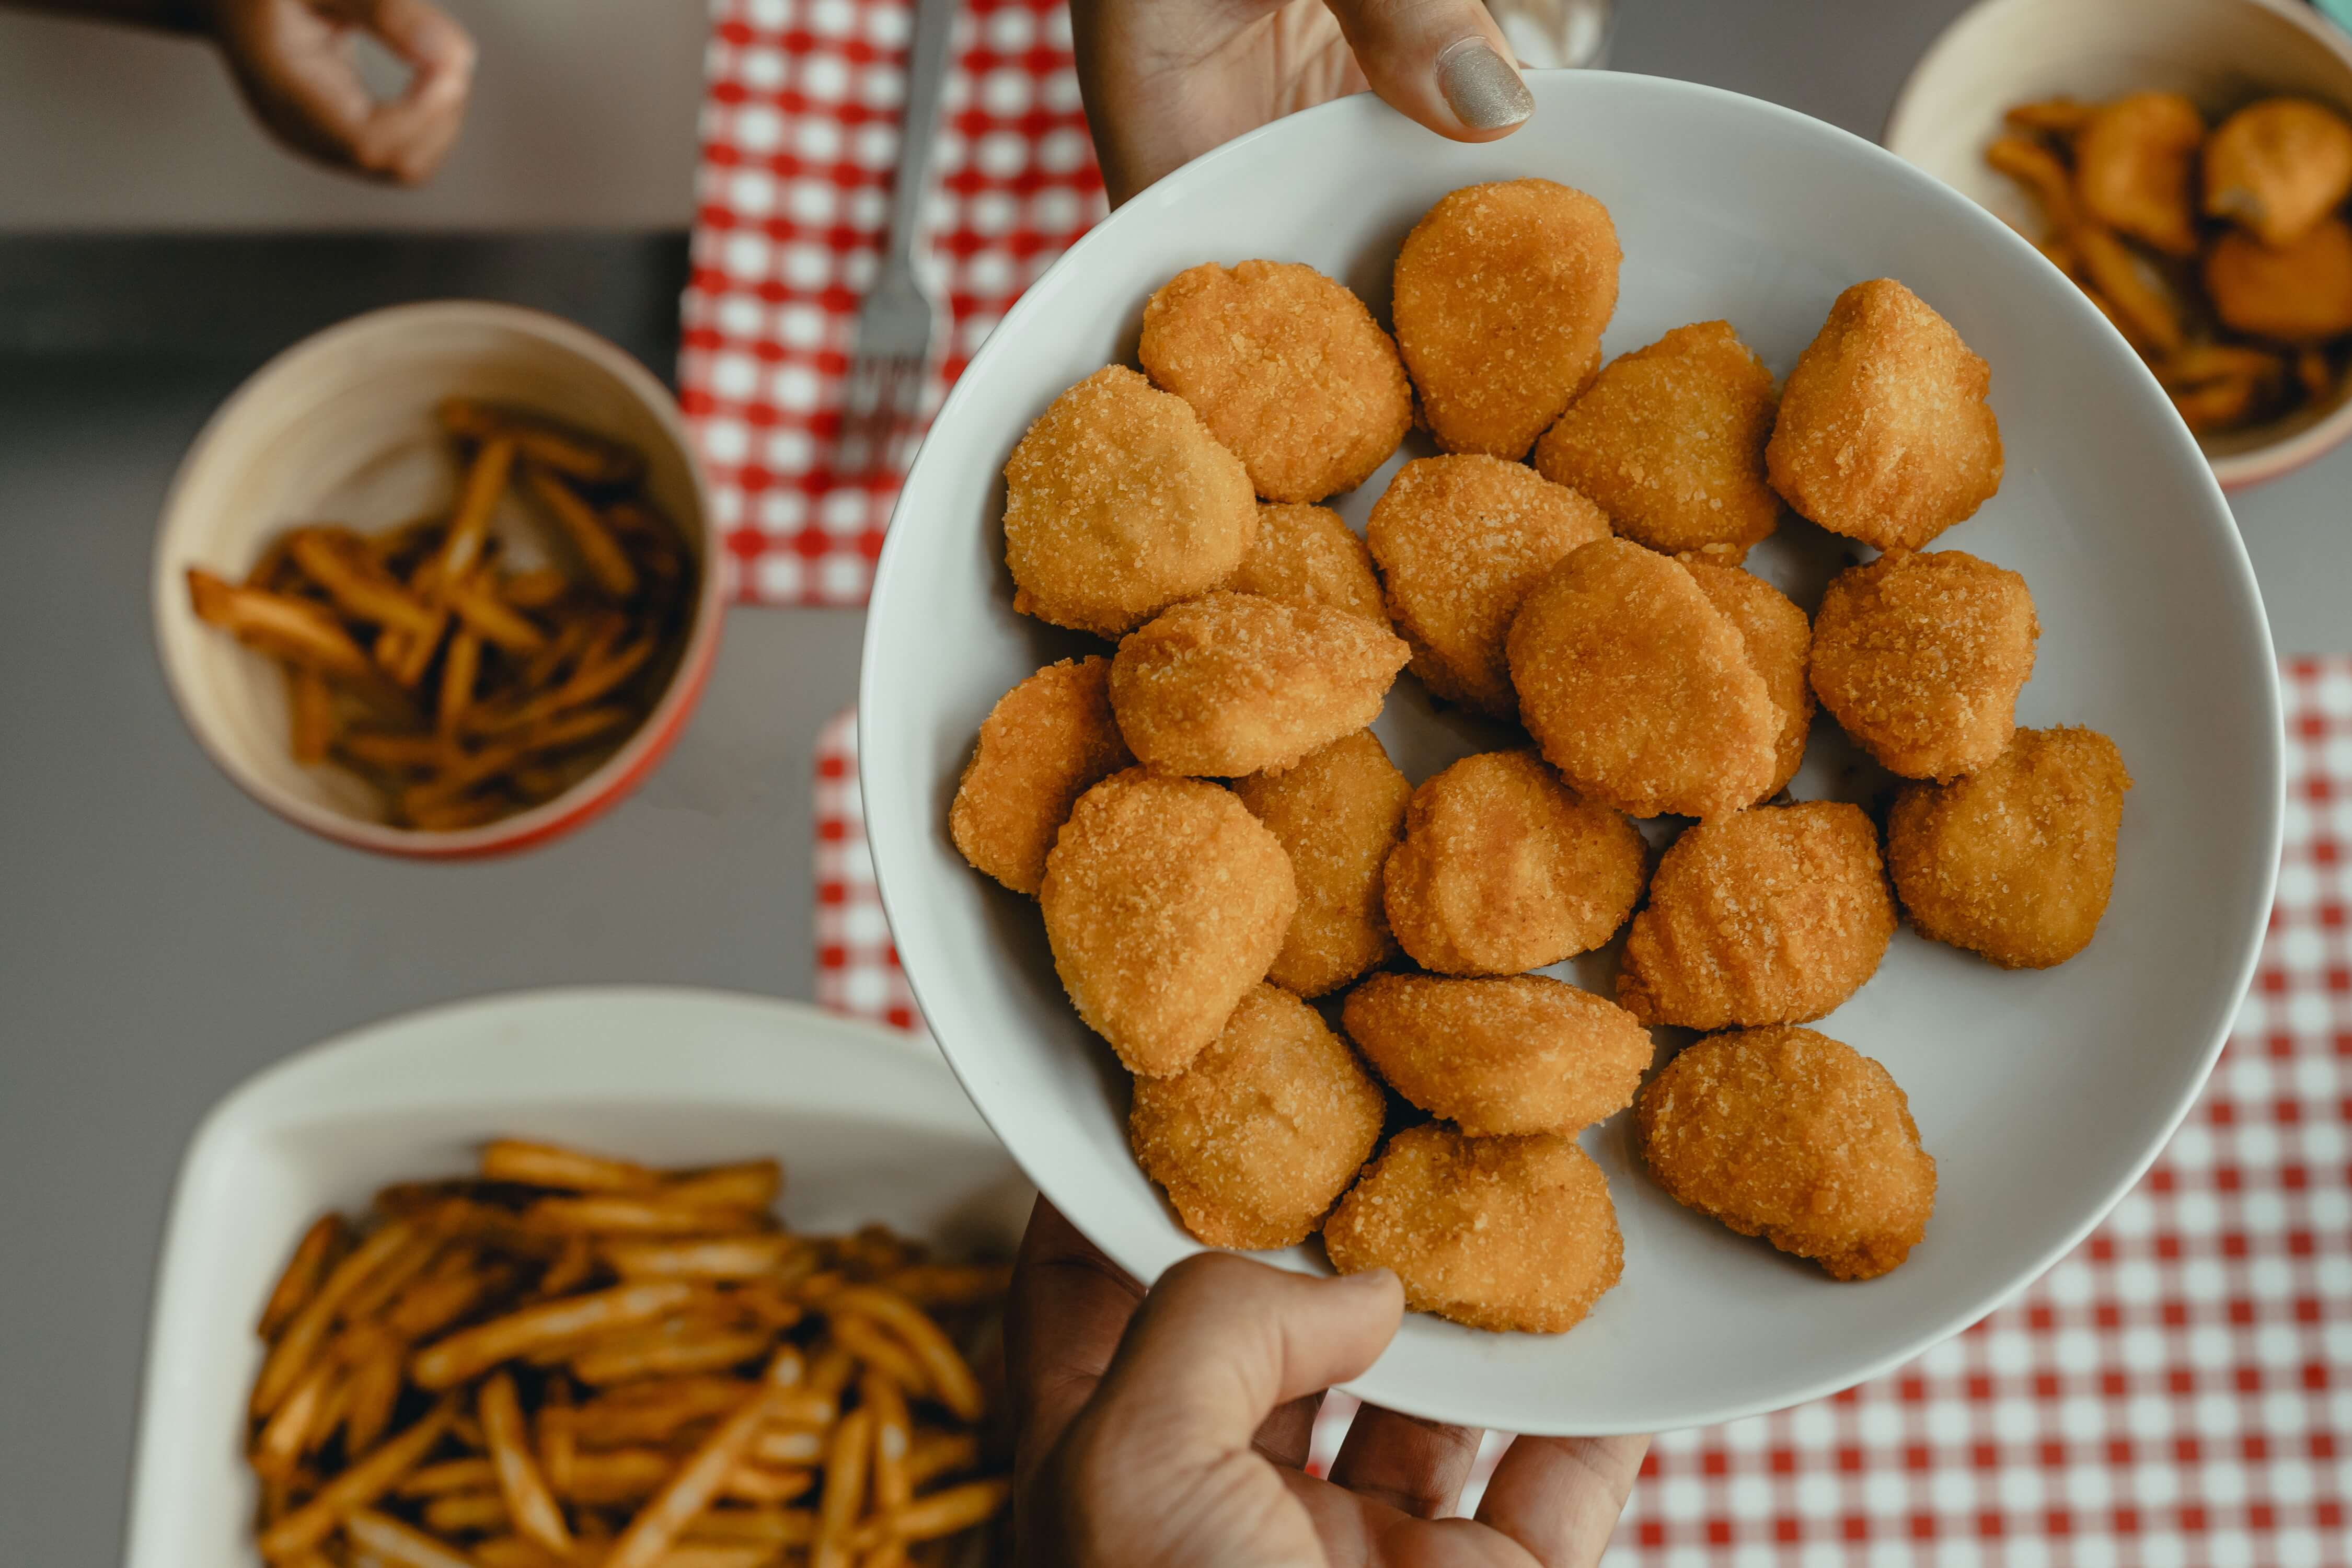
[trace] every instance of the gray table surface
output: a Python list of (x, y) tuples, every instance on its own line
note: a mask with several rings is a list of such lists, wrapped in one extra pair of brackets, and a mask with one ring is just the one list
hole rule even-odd
[[(854, 698), (861, 616), (855, 612), (736, 611), (702, 708), (670, 761), (631, 801), (589, 829), (519, 860), (456, 868), (392, 863), (325, 845), (269, 817), (208, 765), (180, 724), (156, 668), (145, 607), (152, 525), (173, 464), (215, 403), (306, 322), (172, 336), (173, 353), (57, 353), (89, 335), (27, 331), (0, 291), (0, 1562), (63, 1567), (118, 1557), (152, 1268), (176, 1160), (205, 1110), (251, 1072), (347, 1027), (443, 1000), (503, 989), (595, 981), (663, 982), (810, 994), (810, 776), (816, 728)], [(1906, 70), (1960, 0), (1623, 0), (1613, 64), (1745, 89), (1874, 136)], [(2283, 651), (2351, 651), (2352, 450), (2236, 502)], [(374, 275), (388, 299), (416, 281), (395, 266)], [(539, 296), (493, 270), (478, 291)], [(596, 321), (652, 356), (663, 340)], [(157, 322), (154, 300), (125, 300), (126, 319)]]

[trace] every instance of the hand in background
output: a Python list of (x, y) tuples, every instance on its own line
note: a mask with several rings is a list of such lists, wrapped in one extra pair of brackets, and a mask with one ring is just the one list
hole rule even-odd
[(1040, 1199), (1014, 1274), (1006, 1342), (1016, 1443), (1016, 1521), (1023, 1568), (1588, 1568), (1598, 1561), (1634, 1479), (1648, 1439), (1517, 1438), (1494, 1474), (1474, 1521), (1434, 1517), (1453, 1506), (1476, 1454), (1478, 1433), (1363, 1406), (1325, 1481), (1303, 1471), (1320, 1391), (1365, 1370), (1397, 1331), (1402, 1290), (1387, 1271), (1333, 1279), (1310, 1279), (1228, 1254), (1204, 1253), (1171, 1268), (1148, 1295)]
[(1533, 103), (1499, 27), (1478, 0), (1071, 0), (1078, 76), (1110, 201), (1114, 206), (1192, 157), (1282, 115), (1368, 88), (1401, 111), (1444, 136), (1474, 142), (1504, 136), (1532, 114)]
[[(320, 162), (374, 179), (413, 186), (429, 178), (451, 149), (462, 124), (476, 58), (472, 39), (460, 25), (427, 0), (201, 0), (200, 18), (215, 38), (252, 110), (282, 142)], [(373, 37), (412, 68), (412, 77), (398, 98), (377, 100), (359, 76), (351, 44), (360, 32)]]

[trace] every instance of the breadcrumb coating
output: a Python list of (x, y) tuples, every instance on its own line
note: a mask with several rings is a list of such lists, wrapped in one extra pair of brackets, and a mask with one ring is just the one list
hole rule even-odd
[(1659, 1072), (1641, 1095), (1635, 1116), (1644, 1157), (1660, 1184), (1674, 1199), (1746, 1236), (1761, 1236), (1782, 1251), (1814, 1260), (1835, 1279), (1874, 1279), (1898, 1267), (1923, 1238), (1937, 1193), (1936, 1163), (1923, 1148), (1905, 1095), (1883, 1066), (1843, 1043), (1807, 1028), (1781, 1026), (1715, 1036), (1689, 1047)]
[(1387, 1106), (1381, 1092), (1355, 1054), (1305, 1002), (1272, 985), (1257, 984), (1246, 993), (1216, 1038), (1181, 1071), (1167, 1078), (1136, 1079), (1129, 1120), (1130, 1144), (1145, 1173), (1164, 1189), (1189, 1233), (1207, 1246), (1256, 1249), (1295, 1246), (1315, 1230), (1378, 1145)]
[(1138, 767), (1114, 774), (1082, 795), (1048, 855), (1039, 900), (1056, 970), (1081, 1019), (1107, 1040), (1130, 1071), (1151, 1078), (1181, 1071), (1222, 1030), (1238, 1001), (1265, 974), (1296, 911), (1297, 894), (1288, 860), (1276, 839), (1224, 787), (1199, 781), (1154, 775)]
[(1295, 605), (1329, 607), (1360, 615), (1388, 628), (1389, 617), (1368, 545), (1336, 513), (1322, 506), (1261, 502), (1256, 539), (1239, 567), (1220, 586), (1228, 591), (1251, 594)]
[(1769, 799), (1787, 787), (1802, 763), (1817, 702), (1809, 679), (1812, 628), (1802, 610), (1773, 586), (1747, 570), (1686, 558), (1682, 562), (1714, 607), (1738, 629), (1749, 662), (1762, 679), (1780, 720), (1774, 774), (1760, 798)]
[(1025, 434), (1007, 462), (1004, 528), (1007, 563), (1016, 585), (1014, 608), (1054, 624), (1116, 638), (1175, 601), (1203, 592), (1233, 574), (1255, 539), (1258, 518), (1249, 479), (1240, 460), (1220, 445), (1183, 399), (1158, 390), (1135, 371), (1112, 364), (1062, 394)]
[(1081, 793), (1134, 761), (1117, 728), (1108, 700), (1109, 657), (1095, 656), (1048, 666), (1018, 684), (1000, 699), (984, 721), (950, 810), (950, 837), (971, 864), (1015, 891), (1035, 897), (1053, 840)]
[(2112, 891), (2124, 799), (2133, 782), (2112, 739), (2088, 728), (2066, 727), (2046, 730), (2021, 729), (1999, 760), (1965, 778), (1945, 784), (1911, 784), (1902, 789), (1890, 814), (1887, 858), (1904, 910), (1921, 935), (1974, 952), (2006, 968), (2047, 968), (2082, 952), (2095, 936)]
[(1442, 448), (1518, 460), (1591, 379), (1600, 363), (1601, 340), (1615, 308), (1622, 251), (1607, 209), (1586, 193), (1538, 178), (1458, 188), (1436, 203), (1406, 237), (1395, 264), (1393, 310), (1398, 342), (1430, 430)]
[(1517, 708), (1505, 655), (1505, 640), (1512, 618), (1526, 595), (1551, 567), (1580, 545), (1610, 537), (1609, 519), (1590, 500), (1517, 464), (1486, 456), (1465, 455), (1420, 459), (1402, 466), (1367, 519), (1367, 543), (1385, 580), (1387, 610), (1414, 651), (1410, 668), (1435, 695), (1500, 719), (1513, 718)]
[(1764, 452), (1778, 410), (1773, 375), (1726, 321), (1682, 326), (1609, 363), (1543, 437), (1535, 449), (1535, 465), (1544, 477), (1584, 493), (1602, 509), (1618, 534), (1670, 555), (1692, 552), (1733, 565), (1777, 526), (1781, 502), (1766, 479)]
[(1822, 329), (1789, 376), (1766, 457), (1771, 485), (1799, 513), (1831, 531), (1886, 550), (1916, 549), (1973, 513), (1998, 490), (2004, 468), (1997, 420), (1988, 403), (1990, 370), (1944, 319), (1899, 281), (1883, 279), (1853, 285), (1839, 296)]
[(1239, 800), (1272, 831), (1290, 858), (1299, 894), (1298, 909), (1266, 978), (1307, 998), (1328, 993), (1387, 959), (1395, 949), (1383, 905), (1383, 866), (1402, 836), (1412, 787), (1391, 763), (1377, 737), (1365, 729), (1335, 742), (1279, 773), (1249, 775), (1232, 785)]
[(1351, 290), (1311, 267), (1298, 263), (1245, 260), (1230, 268), (1208, 262), (1181, 272), (1152, 295), (1144, 310), (1138, 357), (1155, 384), (1186, 399), (1223, 445), (1240, 458), (1258, 495), (1276, 501), (1313, 502), (1359, 485), (1395, 451), (1412, 425), (1411, 391), (1394, 344)]
[(1391, 973), (1373, 976), (1349, 993), (1342, 1010), (1343, 1028), (1389, 1085), (1406, 1100), (1475, 1137), (1546, 1132), (1570, 1137), (1629, 1106), (1654, 1052), (1648, 1030), (1623, 1009), (1598, 995), (1543, 975), (1460, 979)]
[(1538, 969), (1604, 944), (1625, 920), (1641, 894), (1647, 853), (1638, 830), (1619, 812), (1580, 797), (1533, 752), (1516, 750), (1465, 757), (1425, 782), (1414, 792), (1406, 814), (1404, 837), (1386, 862), (1384, 900), (1391, 927), (1406, 953), (1424, 968), (1445, 974), (1512, 974)]
[(1786, 806), (1755, 808), (1691, 828), (1666, 851), (1653, 879), (1648, 904), (1633, 920), (1617, 980), (1617, 1000), (1643, 1022), (1705, 1029), (1811, 1021), (1838, 1007), (1874, 974), (1893, 935), (1895, 919), (1874, 825), (1859, 807), (1843, 803), (1808, 802)]
[(1507, 637), (1507, 658), (1523, 721), (1551, 763), (1580, 795), (1634, 816), (1720, 816), (1763, 798), (1776, 774), (1784, 718), (1748, 655), (1740, 629), (1711, 603), (1690, 573), (1675, 561), (1624, 540), (1586, 545), (1571, 553), (1527, 595)]
[(1343, 1275), (1385, 1266), (1400, 1276), (1408, 1306), (1486, 1331), (1559, 1333), (1574, 1327), (1622, 1274), (1622, 1242), (1604, 1173), (1571, 1140), (1549, 1134), (1473, 1139), (1436, 1122), (1399, 1131), (1324, 1225), (1325, 1244), (1331, 1263)]
[(1823, 707), (1883, 767), (1906, 777), (1948, 781), (1992, 763), (2011, 741), (2017, 697), (2032, 673), (2039, 626), (2030, 592), (2021, 575), (1958, 551), (1885, 556), (1848, 570), (1831, 582), (1814, 623), (1809, 679)]

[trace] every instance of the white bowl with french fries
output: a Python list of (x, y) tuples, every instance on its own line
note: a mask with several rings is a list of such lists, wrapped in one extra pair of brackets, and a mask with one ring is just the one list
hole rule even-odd
[[(215, 1107), (189, 1145), (171, 1213), (154, 1299), (127, 1552), (130, 1568), (290, 1562), (338, 1539), (403, 1568), (541, 1564), (551, 1539), (614, 1539), (613, 1563), (691, 1560), (711, 1568), (763, 1561), (821, 1528), (919, 1540), (958, 1532), (1003, 1500), (993, 1450), (982, 1453), (974, 1374), (1009, 1258), (1032, 1193), (928, 1046), (792, 1003), (707, 992), (634, 987), (519, 994), (432, 1009), (354, 1032), (266, 1070)], [(908, 1423), (892, 1477), (827, 1510), (827, 1466), (892, 1422)], [(781, 1163), (782, 1224), (769, 1218)]]
[[(1983, 0), (1956, 19), (1920, 59), (1898, 96), (1883, 136), (1887, 148), (2002, 217), (2111, 297), (2095, 264), (2129, 270), (2115, 281), (2177, 298), (2190, 350), (2215, 341), (2193, 256), (2172, 262), (2126, 232), (2124, 245), (2069, 246), (2063, 224), (2016, 178), (1987, 163), (1995, 142), (2022, 133), (2064, 148), (2063, 126), (2031, 123), (2037, 110), (2100, 105), (2135, 93), (2179, 94), (2191, 102), (2210, 131), (2251, 102), (2275, 97), (2304, 99), (2352, 118), (2352, 40), (2299, 0)], [(2142, 340), (2143, 353), (2182, 405), (2221, 483), (2232, 490), (2263, 483), (2313, 460), (2352, 434), (2352, 339), (2338, 335), (2307, 363), (2297, 345), (2222, 331), (2221, 354), (2184, 353)], [(2239, 408), (2240, 380), (2267, 386), (2266, 376), (2286, 391)], [(2205, 247), (2229, 226), (2202, 221)], [(2133, 337), (2130, 311), (2115, 311)], [(2200, 380), (2201, 366), (2221, 373)]]
[(167, 498), (155, 550), (153, 604), (159, 652), (175, 700), (205, 751), (249, 795), (288, 820), (355, 847), (432, 859), (499, 854), (542, 843), (589, 820), (643, 780), (684, 728), (716, 652), (721, 609), (706, 489), (675, 399), (646, 368), (614, 344), (551, 315), (492, 302), (443, 301), (382, 309), (321, 331), (273, 359), (218, 409), (184, 458)]

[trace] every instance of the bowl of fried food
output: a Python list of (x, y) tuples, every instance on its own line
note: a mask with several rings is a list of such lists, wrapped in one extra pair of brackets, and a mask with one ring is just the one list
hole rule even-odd
[(2258, 485), (2313, 460), (2352, 432), (2352, 38), (2295, 0), (1985, 0), (1958, 18), (1915, 68), (1886, 125), (1886, 146), (2010, 221), (2094, 300), (2146, 361), (2200, 442), (2225, 489)]
[(1007, 1494), (1000, 1331), (1009, 1258), (1030, 1194), (930, 1050), (908, 1037), (784, 1003), (711, 993), (638, 989), (549, 992), (470, 1001), (363, 1029), (271, 1068), (221, 1102), (191, 1143), (174, 1202), (157, 1289), (126, 1560), (131, 1565), (380, 1562), (409, 1568), (541, 1568), (571, 1562), (738, 1568), (799, 1561), (973, 1564), (1003, 1561), (993, 1531)]
[(200, 743), (232, 779), (280, 816), (349, 846), (423, 858), (478, 858), (545, 843), (609, 808), (654, 768), (686, 723), (715, 654), (721, 612), (702, 483), (675, 401), (645, 368), (615, 346), (558, 319), (512, 306), (455, 301), (394, 307), (338, 324), (288, 350), (253, 376), (215, 416), (181, 465), (159, 528), (152, 589), (159, 652), (181, 710)]
[(919, 457), (884, 552), (868, 627), (859, 734), (866, 826), (897, 947), (935, 1037), (1007, 1148), (1085, 1233), (1141, 1279), (1203, 1246), (1244, 1248), (1292, 1268), (1396, 1271), (1412, 1310), (1356, 1393), (1422, 1415), (1516, 1431), (1596, 1434), (1699, 1425), (1823, 1394), (1895, 1364), (1979, 1317), (2075, 1244), (2156, 1156), (2221, 1048), (2265, 923), (2282, 808), (2276, 673), (2249, 566), (2210, 468), (2162, 390), (2088, 300), (2005, 225), (1886, 152), (1789, 111), (1686, 83), (1536, 72), (1531, 124), (1480, 147), (1440, 142), (1365, 96), (1292, 116), (1196, 162), (1114, 214), (1036, 284), (966, 372)]

